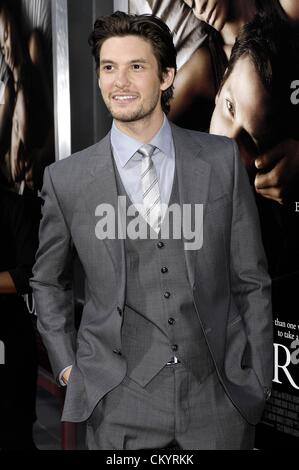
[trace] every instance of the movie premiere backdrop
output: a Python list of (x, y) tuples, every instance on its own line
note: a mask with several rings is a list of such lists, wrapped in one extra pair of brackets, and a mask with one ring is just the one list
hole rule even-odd
[[(299, 311), (298, 306), (299, 264), (298, 248), (299, 220), (298, 204), (295, 199), (290, 199), (284, 206), (274, 201), (265, 198), (257, 197), (264, 244), (273, 283), (274, 370), (273, 375), (273, 390), (272, 395), (266, 406), (262, 421), (257, 430), (256, 448), (294, 447), (299, 444)], [(195, 96), (193, 84), (196, 79), (196, 63), (198, 52), (203, 47), (210, 52), (213, 65), (215, 82), (219, 87), (226, 65), (226, 59), (219, 52), (219, 34), (196, 17), (191, 7), (194, 2), (187, 0), (121, 0), (115, 2), (115, 8), (134, 14), (153, 13), (165, 21), (173, 33), (174, 40), (177, 51), (178, 73), (174, 100), (169, 118), (181, 126), (201, 131), (208, 131), (212, 113), (214, 108), (214, 101), (205, 96)], [(289, 85), (289, 94), (294, 106), (299, 106), (299, 77), (294, 76)], [(261, 4), (273, 3), (275, 8), (281, 9), (278, 0), (266, 0)], [(198, 83), (201, 76), (198, 72)], [(299, 134), (295, 138), (299, 139)]]

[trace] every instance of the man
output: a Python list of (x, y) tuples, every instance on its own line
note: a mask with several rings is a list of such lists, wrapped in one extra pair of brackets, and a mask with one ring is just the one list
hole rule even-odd
[(30, 291), (29, 280), (32, 274), (32, 268), (38, 243), (39, 206), (34, 204), (28, 205), (28, 201), (22, 197), (0, 186), (0, 224), (1, 228), (0, 239), (0, 349), (4, 354), (0, 356), (0, 450), (36, 450), (33, 438), (33, 424), (36, 419), (35, 409), (37, 373), (37, 356), (35, 330), (33, 320), (27, 309), (22, 295)]
[[(224, 135), (237, 140), (242, 157), (257, 195), (257, 202), (260, 213), (264, 245), (266, 250), (270, 272), (273, 278), (299, 271), (299, 257), (298, 242), (299, 222), (298, 215), (295, 211), (295, 201), (298, 196), (299, 158), (298, 152), (299, 122), (299, 107), (293, 104), (291, 98), (292, 89), (291, 85), (295, 77), (299, 76), (298, 56), (299, 52), (298, 27), (292, 27), (286, 22), (270, 16), (264, 18), (258, 16), (243, 28), (234, 46), (225, 76), (217, 96), (215, 109), (211, 120), (210, 133)], [(294, 150), (286, 159), (287, 151), (292, 144)]]
[[(96, 62), (100, 90), (114, 121), (111, 132), (98, 144), (46, 169), (42, 194), (45, 202), (40, 230), (40, 244), (32, 282), (37, 306), (39, 329), (47, 346), (55, 377), (67, 383), (66, 399), (62, 419), (74, 422), (88, 420), (87, 440), (89, 449), (155, 449), (176, 445), (183, 449), (249, 449), (253, 446), (254, 426), (259, 420), (270, 390), (272, 374), (272, 327), (269, 279), (262, 247), (254, 199), (234, 141), (181, 129), (169, 123), (166, 118), (176, 69), (176, 53), (168, 27), (154, 16), (132, 16), (117, 12), (111, 16), (98, 18), (90, 40)], [(86, 302), (79, 331), (74, 329), (72, 305), (72, 262), (76, 253), (82, 262), (86, 277)], [(185, 210), (194, 209), (195, 237), (202, 228), (196, 210), (204, 205), (203, 226), (203, 247), (190, 247), (184, 225)], [(145, 220), (150, 236), (123, 236), (132, 232), (132, 204), (139, 207), (139, 223)], [(113, 224), (107, 214), (118, 208), (121, 197), (126, 199), (127, 214), (124, 221), (122, 208)], [(165, 206), (180, 208), (170, 225), (169, 236), (164, 236), (167, 217)], [(183, 215), (178, 237), (177, 225), (181, 211)]]

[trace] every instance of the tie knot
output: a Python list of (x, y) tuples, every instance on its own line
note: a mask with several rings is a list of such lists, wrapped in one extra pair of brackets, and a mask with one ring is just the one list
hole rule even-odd
[(141, 146), (138, 151), (142, 156), (143, 157), (152, 157), (153, 154), (156, 148), (156, 147), (150, 144), (146, 144), (142, 146)]

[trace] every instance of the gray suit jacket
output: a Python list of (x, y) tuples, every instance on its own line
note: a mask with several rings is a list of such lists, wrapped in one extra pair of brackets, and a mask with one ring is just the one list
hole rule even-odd
[[(109, 203), (117, 207), (117, 191), (110, 145), (109, 134), (101, 142), (64, 160), (55, 163), (46, 169), (42, 194), (44, 200), (43, 213), (40, 229), (40, 243), (32, 281), (38, 316), (38, 327), (48, 351), (55, 377), (67, 365), (74, 364), (70, 377), (62, 419), (68, 421), (82, 421), (88, 418), (99, 399), (121, 382), (126, 373), (126, 360), (118, 352), (121, 348), (121, 316), (125, 301), (126, 270), (123, 240), (99, 240), (95, 235), (96, 216), (95, 209), (100, 203)], [(258, 423), (271, 386), (272, 374), (272, 321), (270, 283), (260, 233), (258, 217), (253, 193), (235, 143), (226, 138), (185, 130), (172, 125), (175, 146), (180, 204), (204, 204), (203, 247), (197, 251), (185, 251), (189, 279), (199, 319), (221, 382), (230, 398), (249, 423)], [(79, 256), (86, 274), (87, 296), (79, 331), (75, 331), (73, 317), (72, 262), (75, 255)]]

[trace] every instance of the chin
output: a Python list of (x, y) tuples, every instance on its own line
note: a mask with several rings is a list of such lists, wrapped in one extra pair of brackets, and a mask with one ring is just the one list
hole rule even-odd
[(136, 120), (136, 119), (135, 115), (128, 115), (117, 113), (111, 113), (113, 118), (114, 119), (121, 122), (131, 122)]
[(113, 119), (124, 122), (130, 122), (134, 117), (136, 113), (136, 111), (127, 109), (115, 109), (115, 107), (110, 107), (109, 109), (111, 116), (112, 114)]
[(128, 122), (126, 123), (138, 121), (146, 117), (152, 113), (148, 112), (150, 113), (145, 112), (142, 110), (135, 110), (137, 111), (125, 112), (121, 113), (121, 112), (110, 111), (113, 118), (121, 122)]

